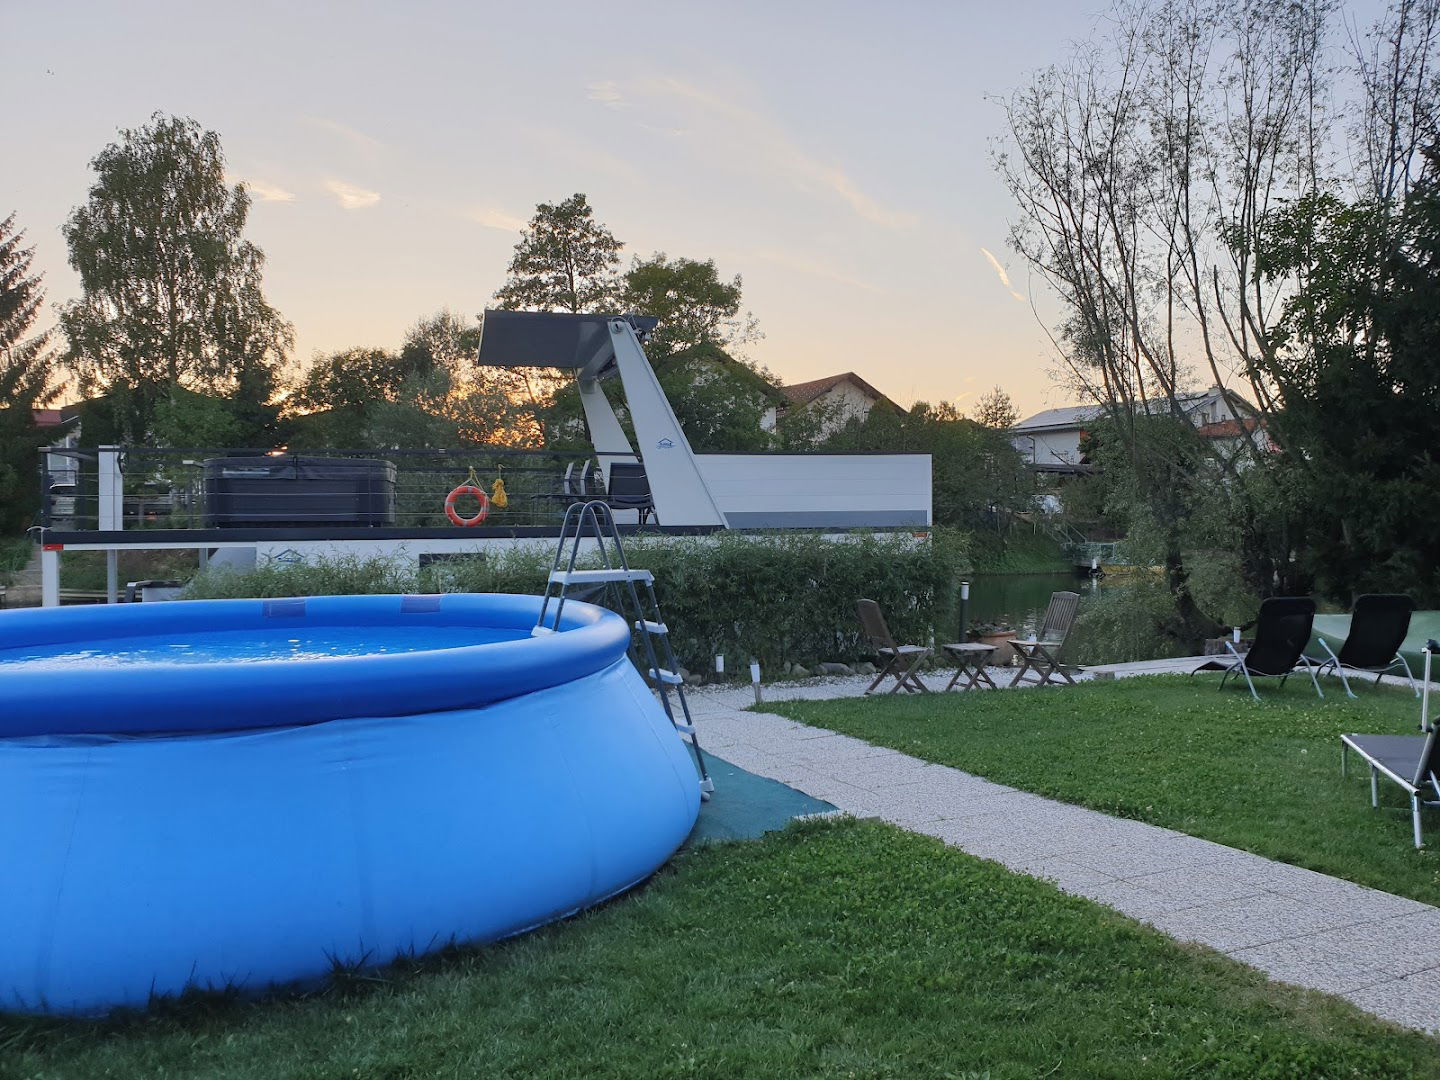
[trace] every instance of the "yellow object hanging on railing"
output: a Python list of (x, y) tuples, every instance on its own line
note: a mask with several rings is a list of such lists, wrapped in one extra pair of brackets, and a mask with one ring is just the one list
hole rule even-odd
[(498, 509), (504, 509), (508, 504), (508, 498), (504, 484), (503, 478), (497, 477), (493, 485), (490, 497), (490, 502), (492, 506)]

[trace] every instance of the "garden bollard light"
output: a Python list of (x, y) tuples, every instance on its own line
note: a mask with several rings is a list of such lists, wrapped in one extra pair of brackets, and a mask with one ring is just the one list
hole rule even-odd
[(749, 666), (751, 679), (754, 691), (755, 701), (757, 705), (762, 703), (760, 679), (760, 662), (752, 660)]
[(717, 676), (723, 677), (725, 670), (723, 654), (716, 654), (715, 659), (715, 667), (714, 669)]

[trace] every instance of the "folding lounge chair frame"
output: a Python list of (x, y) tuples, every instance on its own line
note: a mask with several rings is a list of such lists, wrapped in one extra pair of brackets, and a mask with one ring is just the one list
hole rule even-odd
[(1319, 663), (1317, 674), (1322, 675), (1332, 669), (1340, 678), (1348, 696), (1355, 698), (1345, 671), (1376, 675), (1377, 686), (1384, 675), (1400, 667), (1403, 671), (1417, 698), (1420, 692), (1407, 661), (1398, 649), (1407, 634), (1414, 605), (1410, 597), (1402, 594), (1367, 594), (1357, 598), (1353, 607), (1350, 629), (1337, 654), (1322, 637), (1320, 643), (1327, 657)]
[(1018, 685), (1027, 673), (1033, 670), (1039, 677), (1037, 686), (1047, 685), (1057, 673), (1069, 684), (1074, 686), (1074, 681), (1058, 659), (1076, 617), (1080, 597), (1078, 593), (1067, 591), (1058, 591), (1052, 594), (1036, 638), (1031, 640), (1016, 639), (1009, 643), (1022, 659), (1021, 667), (1010, 683), (1011, 688)]
[(1248, 653), (1241, 654), (1228, 639), (1225, 644), (1232, 662), (1226, 664), (1223, 660), (1209, 661), (1192, 671), (1191, 676), (1201, 671), (1223, 670), (1220, 688), (1234, 675), (1243, 675), (1254, 700), (1260, 701), (1252, 676), (1279, 677), (1281, 686), (1297, 668), (1303, 667), (1310, 676), (1318, 696), (1325, 697), (1316, 677), (1316, 665), (1303, 655), (1309, 641), (1315, 610), (1315, 602), (1307, 597), (1271, 597), (1262, 602), (1256, 626), (1254, 643)]
[[(1414, 845), (1417, 849), (1423, 846), (1420, 806), (1440, 806), (1440, 730), (1429, 723), (1429, 699), (1431, 656), (1440, 650), (1440, 644), (1432, 640), (1426, 646), (1421, 716), (1421, 728), (1427, 734), (1416, 736), (1350, 734), (1341, 736), (1341, 777), (1347, 775), (1348, 755), (1352, 749), (1369, 765), (1372, 807), (1378, 807), (1378, 778), (1381, 774), (1404, 789), (1410, 798)], [(1421, 798), (1427, 791), (1436, 795), (1434, 799)]]
[(932, 653), (928, 647), (896, 644), (878, 604), (874, 600), (860, 599), (857, 605), (857, 612), (865, 636), (869, 639), (879, 658), (884, 661), (876, 678), (864, 693), (869, 696), (887, 676), (893, 676), (897, 683), (887, 692), (893, 694), (903, 689), (909, 692), (931, 692), (916, 674), (919, 665)]

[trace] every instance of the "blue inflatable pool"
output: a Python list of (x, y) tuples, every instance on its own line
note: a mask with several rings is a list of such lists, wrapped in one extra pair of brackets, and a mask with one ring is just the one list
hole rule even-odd
[(568, 601), (559, 632), (534, 636), (539, 597), (454, 595), (211, 601), (6, 613), (0, 622), (0, 843), (0, 1009), (90, 1014), (195, 987), (256, 989), (323, 976), (335, 964), (377, 964), (458, 942), (492, 942), (573, 913), (646, 879), (683, 843), (699, 813), (698, 777), (683, 743), (626, 656), (629, 630), (618, 615)]

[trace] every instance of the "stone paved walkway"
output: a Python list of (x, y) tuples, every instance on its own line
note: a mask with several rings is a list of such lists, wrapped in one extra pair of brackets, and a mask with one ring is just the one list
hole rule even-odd
[[(754, 701), (751, 689), (699, 688), (688, 695), (704, 747), (745, 769), (783, 782), (857, 816), (875, 816), (1022, 872), (1049, 880), (1065, 891), (1093, 899), (1179, 939), (1209, 946), (1287, 983), (1335, 994), (1387, 1020), (1424, 1031), (1440, 1031), (1440, 909), (1152, 825), (1116, 818), (1000, 785), (973, 775), (770, 714), (742, 711)], [(869, 679), (838, 678), (765, 687), (766, 700), (858, 696)]]

